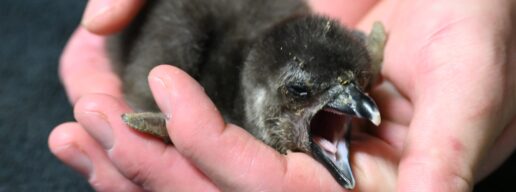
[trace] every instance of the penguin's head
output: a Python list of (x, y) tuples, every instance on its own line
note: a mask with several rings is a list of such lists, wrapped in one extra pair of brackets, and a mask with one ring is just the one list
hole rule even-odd
[(287, 20), (273, 27), (253, 45), (246, 60), (242, 75), (243, 89), (245, 96), (246, 128), (253, 134), (282, 153), (289, 151), (298, 152), (304, 152), (311, 155), (325, 165), (341, 185), (347, 188), (353, 188), (355, 184), (348, 159), (348, 144), (346, 138), (352, 118), (362, 118), (368, 120), (377, 126), (380, 122), (380, 115), (377, 105), (364, 91), (372, 82), (373, 76), (371, 59), (366, 46), (365, 39), (359, 33), (348, 30), (339, 25), (336, 21), (320, 16), (299, 16)]

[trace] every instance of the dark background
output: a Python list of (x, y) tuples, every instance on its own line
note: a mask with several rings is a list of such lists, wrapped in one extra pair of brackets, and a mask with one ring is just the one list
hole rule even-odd
[[(52, 128), (62, 122), (73, 120), (72, 111), (58, 78), (57, 69), (59, 56), (67, 40), (79, 22), (86, 1), (74, 0), (0, 0), (0, 191), (91, 191), (86, 179), (62, 164), (48, 151), (47, 138)], [(514, 155), (496, 172), (477, 186), (475, 191), (515, 191), (513, 186), (516, 181), (516, 155)]]

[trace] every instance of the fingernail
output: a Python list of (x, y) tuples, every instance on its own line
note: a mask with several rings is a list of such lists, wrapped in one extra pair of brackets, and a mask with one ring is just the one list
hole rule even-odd
[(82, 25), (87, 26), (94, 22), (97, 18), (102, 16), (103, 15), (111, 9), (113, 5), (113, 0), (90, 0), (88, 3), (84, 12), (83, 18), (81, 22)]
[(84, 113), (86, 117), (82, 119), (81, 124), (85, 125), (90, 135), (91, 135), (107, 150), (112, 148), (114, 138), (113, 137), (113, 132), (111, 127), (109, 123), (108, 124), (108, 119), (106, 115), (102, 113), (94, 111), (87, 111), (89, 112), (84, 112)]
[(156, 101), (161, 109), (162, 113), (164, 113), (168, 120), (172, 116), (170, 116), (172, 108), (171, 103), (170, 90), (172, 90), (171, 85), (166, 83), (166, 79), (165, 81), (162, 77), (156, 76), (154, 76), (150, 78), (153, 83), (151, 83), (151, 86), (155, 86), (157, 87), (153, 87), (152, 92), (153, 90), (154, 95), (160, 98)]

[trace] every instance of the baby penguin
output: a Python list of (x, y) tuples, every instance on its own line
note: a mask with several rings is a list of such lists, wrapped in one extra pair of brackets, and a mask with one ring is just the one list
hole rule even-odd
[(307, 153), (323, 164), (343, 187), (351, 189), (356, 185), (348, 159), (348, 146), (350, 127), (352, 118), (363, 118), (378, 126), (380, 122), (380, 114), (374, 101), (365, 93), (375, 82), (379, 73), (386, 36), (381, 24), (375, 24), (368, 38), (360, 32), (344, 28), (336, 21), (311, 13), (305, 1), (297, 0), (156, 0), (148, 2), (143, 11), (126, 30), (108, 40), (108, 49), (115, 69), (123, 80), (125, 97), (137, 113), (124, 114), (122, 118), (130, 127), (168, 140), (164, 116), (160, 114), (152, 96), (146, 80), (150, 70), (157, 65), (166, 63), (175, 65), (188, 73), (198, 81), (221, 112), (227, 122), (241, 126), (254, 136), (283, 154), (289, 151)]

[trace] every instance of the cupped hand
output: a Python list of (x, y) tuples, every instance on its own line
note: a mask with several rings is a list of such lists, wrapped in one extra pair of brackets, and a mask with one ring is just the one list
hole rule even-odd
[[(498, 48), (499, 43), (510, 38), (497, 33), (511, 32), (501, 24), (494, 29), (480, 28), (481, 36), (471, 35), (472, 30), (495, 19), (507, 20), (503, 12), (490, 12), (477, 1), (476, 7), (453, 7), (461, 5), (441, 2), (432, 6), (410, 2), (384, 1), (377, 5), (360, 26), (369, 26), (372, 20), (382, 19), (390, 32), (383, 73), (401, 94), (386, 83), (373, 92), (382, 110), (383, 122), (373, 135), (355, 133), (352, 145), (352, 160), (360, 191), (377, 191), (394, 190), (397, 184), (400, 190), (453, 191), (470, 189), (479, 163), (487, 153), (491, 154), (479, 173), (481, 177), (493, 170), (510, 154), (516, 145), (512, 139), (516, 131), (513, 121), (515, 107), (509, 98), (514, 98), (514, 80), (508, 72), (514, 71), (514, 58), (498, 49), (510, 49), (509, 42)], [(285, 156), (279, 155), (235, 126), (223, 123), (217, 111), (191, 78), (174, 68), (162, 67), (156, 69), (149, 79), (154, 93), (163, 111), (170, 114), (169, 131), (177, 147), (166, 146), (153, 138), (134, 132), (121, 123), (119, 115), (130, 110), (121, 98), (120, 81), (111, 71), (103, 50), (103, 38), (78, 30), (70, 42), (61, 62), (61, 76), (72, 103), (83, 97), (74, 109), (78, 123), (67, 123), (56, 128), (49, 139), (51, 150), (66, 163), (87, 175), (92, 186), (99, 191), (122, 190), (126, 191), (196, 189), (200, 190), (289, 189), (293, 186), (303, 189), (340, 190), (321, 166), (303, 154), (292, 153)], [(83, 24), (88, 30), (102, 34), (118, 30), (125, 24), (114, 19), (106, 19), (105, 26)], [(324, 12), (337, 6), (323, 6), (333, 1), (312, 1), (312, 6)], [(356, 23), (359, 16), (342, 14), (343, 22), (349, 24)], [(178, 118), (185, 114), (199, 114), (193, 123), (190, 117)], [(499, 56), (508, 58), (504, 63), (495, 59)], [(402, 155), (397, 181), (397, 163)], [(90, 78), (85, 74), (98, 74), (99, 78)], [(186, 105), (187, 112), (176, 105)], [(368, 4), (359, 7), (371, 7), (372, 1)], [(139, 9), (120, 9), (130, 12)], [(124, 18), (130, 18), (135, 14), (127, 14)], [(76, 60), (78, 54), (85, 58)], [(478, 37), (475, 41), (464, 41)], [(193, 95), (184, 98), (185, 93)], [(472, 58), (464, 58), (472, 53)], [(493, 7), (502, 10), (503, 6)]]
[[(389, 38), (384, 58), (383, 76), (401, 92), (400, 100), (409, 103), (412, 113), (387, 105), (381, 106), (394, 113), (384, 113), (401, 127), (407, 130), (405, 135), (392, 135), (391, 130), (379, 129), (377, 135), (381, 138), (397, 137), (395, 145), (400, 149), (402, 154), (399, 166), (398, 191), (470, 191), (477, 180), (483, 178), (501, 164), (513, 151), (516, 146), (516, 67), (515, 19), (511, 20), (511, 10), (514, 14), (515, 1), (482, 1), (383, 1), (361, 22), (360, 27), (367, 28), (373, 20), (381, 20), (388, 26)], [(389, 95), (383, 91), (382, 96)]]
[[(78, 122), (65, 123), (57, 127), (49, 138), (49, 144), (52, 151), (58, 158), (87, 176), (91, 185), (98, 191), (133, 191), (152, 190), (158, 191), (183, 190), (206, 191), (231, 190), (241, 191), (258, 190), (274, 190), (338, 191), (343, 190), (334, 180), (324, 167), (305, 154), (291, 153), (285, 156), (281, 155), (234, 125), (225, 124), (211, 102), (201, 90), (198, 84), (183, 72), (171, 67), (161, 67), (155, 70), (150, 77), (150, 83), (156, 98), (165, 113), (170, 113), (169, 130), (175, 143), (175, 147), (165, 145), (159, 140), (134, 131), (121, 122), (120, 114), (130, 111), (122, 97), (120, 79), (111, 70), (104, 48), (104, 38), (90, 33), (105, 34), (118, 30), (125, 23), (117, 20), (119, 13), (129, 19), (132, 14), (113, 11), (99, 18), (106, 21), (88, 22), (89, 18), (84, 18), (83, 25), (89, 32), (83, 29), (78, 29), (69, 42), (62, 57), (60, 68), (61, 77), (71, 102), (75, 105), (74, 113)], [(357, 188), (364, 191), (377, 191), (381, 189), (393, 188), (396, 176), (395, 169), (397, 158), (391, 146), (382, 141), (364, 134), (358, 134), (352, 144), (354, 150), (355, 174), (359, 181)], [(95, 10), (92, 5), (95, 1), (91, 1), (86, 12)], [(104, 24), (111, 22), (117, 23), (113, 25)], [(129, 11), (138, 9), (123, 9)], [(87, 12), (85, 16), (92, 17)]]

